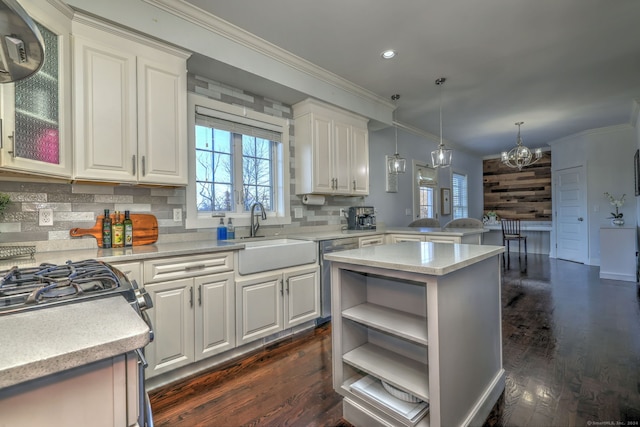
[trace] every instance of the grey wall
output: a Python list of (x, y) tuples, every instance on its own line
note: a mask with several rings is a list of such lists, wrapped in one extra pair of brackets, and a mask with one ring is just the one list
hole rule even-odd
[(599, 230), (601, 226), (607, 226), (611, 224), (609, 218), (612, 207), (603, 192), (609, 192), (617, 198), (626, 193), (626, 204), (620, 209), (629, 225), (635, 225), (637, 214), (634, 187), (634, 177), (633, 160), (635, 151), (637, 147), (637, 130), (631, 126), (623, 125), (585, 131), (552, 143), (552, 168), (554, 172), (563, 169), (583, 165), (586, 173), (586, 216), (588, 224), (588, 265), (600, 265), (600, 253)]
[[(427, 165), (431, 163), (430, 153), (437, 148), (438, 142), (409, 132), (402, 129), (398, 129), (398, 149), (400, 156), (407, 159), (407, 172), (398, 176), (398, 193), (386, 193), (385, 188), (385, 155), (392, 155), (395, 151), (395, 130), (391, 127), (369, 133), (370, 155), (370, 195), (366, 198), (365, 202), (376, 207), (378, 211), (378, 221), (390, 226), (406, 226), (413, 218), (405, 213), (406, 208), (412, 211), (413, 207), (412, 159)], [(446, 187), (451, 188), (451, 171), (467, 175), (469, 190), (469, 216), (481, 219), (483, 210), (482, 158), (454, 148), (453, 155), (452, 167), (439, 170), (438, 181), (439, 187)], [(449, 216), (439, 216), (442, 226), (453, 218)]]

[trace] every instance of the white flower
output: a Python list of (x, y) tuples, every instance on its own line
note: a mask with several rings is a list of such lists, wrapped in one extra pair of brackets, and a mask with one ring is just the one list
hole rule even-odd
[(625, 199), (626, 194), (623, 194), (621, 198), (620, 199), (616, 199), (607, 192), (603, 193), (608, 197), (611, 205), (617, 207), (615, 208), (619, 208), (623, 206)]

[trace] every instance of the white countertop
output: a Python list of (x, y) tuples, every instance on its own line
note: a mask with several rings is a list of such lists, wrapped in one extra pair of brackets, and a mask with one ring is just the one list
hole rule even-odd
[(374, 246), (332, 253), (325, 255), (325, 259), (344, 263), (434, 275), (444, 275), (504, 252), (504, 247), (500, 246), (422, 242), (404, 242), (399, 244)]
[[(41, 252), (36, 253), (33, 259), (26, 257), (4, 260), (0, 260), (0, 271), (9, 269), (16, 265), (22, 267), (33, 266), (45, 263), (62, 264), (69, 260), (76, 261), (87, 259), (99, 259), (108, 263), (133, 261), (166, 257), (201, 254), (243, 249), (246, 243), (253, 239), (238, 239), (230, 241), (199, 240), (184, 242), (172, 242), (122, 248), (104, 249), (100, 248), (65, 250)], [(488, 232), (488, 229), (460, 228), (451, 228), (447, 229), (419, 227), (393, 227), (374, 230), (342, 230), (311, 232), (289, 230), (287, 233), (260, 238), (257, 240), (285, 238), (316, 241), (389, 234), (419, 234), (464, 236)]]
[(143, 347), (149, 342), (149, 329), (147, 325), (123, 297), (118, 294), (112, 297), (97, 299), (38, 310), (38, 309), (0, 317), (0, 330), (2, 334), (0, 341), (0, 389), (30, 380), (59, 372), (118, 355)]
[(88, 259), (99, 259), (108, 263), (149, 259), (163, 257), (200, 254), (242, 249), (245, 247), (244, 243), (236, 241), (229, 241), (202, 240), (198, 241), (162, 243), (124, 248), (103, 249), (99, 248), (42, 252), (36, 253), (34, 258), (17, 258), (0, 261), (0, 271), (8, 269), (15, 265), (22, 267), (33, 265), (38, 265), (44, 262), (56, 264), (62, 264), (69, 260), (76, 261)]

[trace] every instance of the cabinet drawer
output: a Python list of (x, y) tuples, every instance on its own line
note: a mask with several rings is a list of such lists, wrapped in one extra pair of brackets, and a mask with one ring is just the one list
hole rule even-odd
[(425, 240), (426, 242), (439, 243), (460, 243), (460, 237), (454, 236), (425, 236)]
[(144, 262), (144, 273), (145, 283), (150, 283), (168, 280), (200, 276), (208, 274), (232, 271), (234, 267), (233, 262), (233, 252), (221, 252), (208, 254), (159, 259)]
[(365, 237), (359, 238), (359, 246), (360, 248), (364, 247), (371, 246), (381, 245), (385, 243), (385, 236), (383, 235), (379, 235), (377, 236), (369, 237)]

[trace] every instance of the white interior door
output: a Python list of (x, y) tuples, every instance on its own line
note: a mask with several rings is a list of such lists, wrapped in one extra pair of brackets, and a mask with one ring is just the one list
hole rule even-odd
[(556, 238), (556, 257), (562, 259), (582, 263), (586, 263), (588, 252), (588, 239), (586, 215), (586, 187), (584, 167), (580, 166), (557, 171), (555, 195), (556, 216), (555, 220)]

